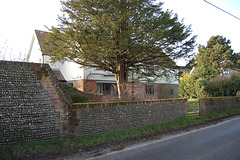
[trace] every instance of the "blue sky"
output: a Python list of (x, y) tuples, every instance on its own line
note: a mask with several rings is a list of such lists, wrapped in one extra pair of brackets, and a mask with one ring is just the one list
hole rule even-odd
[[(45, 30), (44, 24), (49, 27), (57, 25), (57, 15), (61, 14), (60, 9), (61, 5), (59, 0), (9, 0), (2, 0), (0, 3), (0, 17), (1, 21), (0, 30), (0, 51), (6, 40), (8, 45), (8, 52), (5, 56), (6, 60), (17, 58), (20, 54), (23, 55), (27, 52), (34, 29)], [(235, 52), (240, 52), (240, 21), (204, 2), (204, 0), (160, 0), (166, 4), (164, 4), (163, 8), (173, 10), (173, 12), (178, 14), (180, 19), (184, 19), (184, 23), (187, 25), (192, 25), (193, 34), (198, 35), (197, 43), (200, 44), (205, 45), (212, 35), (222, 35), (231, 40), (233, 48)], [(240, 0), (208, 0), (208, 1), (240, 18)], [(197, 47), (195, 51), (197, 53)]]

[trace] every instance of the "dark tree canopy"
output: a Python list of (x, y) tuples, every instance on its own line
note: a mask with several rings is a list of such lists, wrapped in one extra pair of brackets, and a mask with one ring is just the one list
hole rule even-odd
[(231, 71), (239, 69), (239, 54), (235, 53), (234, 52), (231, 48), (231, 43), (229, 39), (228, 41), (225, 37), (217, 35), (218, 36), (212, 36), (208, 41), (206, 46), (200, 45), (199, 48), (199, 52), (195, 59), (196, 61), (196, 68), (194, 72), (194, 75), (198, 78), (210, 79), (218, 75), (231, 72)]
[(47, 36), (46, 40), (44, 52), (51, 56), (53, 61), (57, 61), (66, 58), (79, 64), (84, 66), (88, 66), (111, 72), (115, 74), (118, 86), (119, 96), (122, 97), (122, 91), (125, 85), (128, 81), (129, 72), (132, 71), (149, 76), (160, 76), (158, 72), (154, 72), (158, 69), (153, 70), (149, 73), (144, 72), (145, 66), (157, 66), (162, 69), (176, 66), (173, 60), (180, 58), (188, 57), (195, 46), (195, 40), (196, 36), (191, 36), (192, 32), (190, 26), (185, 26), (182, 21), (179, 21), (178, 16), (170, 11), (163, 11), (162, 7), (162, 3), (156, 4), (151, 0), (67, 0), (62, 2), (63, 7), (62, 10), (65, 15), (59, 17), (60, 24), (56, 27), (51, 27), (51, 33)]

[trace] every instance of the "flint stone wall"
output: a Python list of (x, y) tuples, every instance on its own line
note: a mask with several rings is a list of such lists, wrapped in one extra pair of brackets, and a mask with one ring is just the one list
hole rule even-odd
[(54, 139), (59, 137), (60, 128), (57, 124), (59, 120), (59, 113), (55, 111), (55, 105), (48, 93), (46, 92), (32, 69), (32, 67), (40, 65), (41, 64), (31, 64), (18, 62), (0, 61), (0, 144), (4, 144), (15, 141), (32, 141)]
[(73, 127), (75, 125), (71, 132), (76, 136), (80, 136), (91, 135), (110, 132), (121, 130), (130, 129), (138, 127), (143, 127), (152, 124), (160, 124), (169, 121), (174, 120), (187, 115), (187, 99), (178, 99), (176, 100), (172, 100), (165, 102), (161, 102), (149, 104), (120, 105), (99, 107), (93, 107), (79, 108), (72, 111), (72, 120), (70, 121)]
[(0, 144), (5, 144), (16, 141), (34, 141), (54, 139), (64, 137), (72, 137), (97, 134), (140, 127), (155, 123), (161, 123), (179, 118), (187, 115), (187, 100), (183, 99), (161, 100), (133, 102), (126, 102), (132, 104), (122, 104), (123, 102), (117, 102), (118, 104), (107, 106), (105, 102), (102, 106), (73, 108), (69, 111), (67, 106), (72, 106), (71, 101), (64, 91), (56, 77), (49, 66), (45, 64), (29, 63), (18, 62), (0, 61)]
[(237, 97), (220, 97), (208, 98), (204, 98), (200, 99), (200, 105), (199, 109), (200, 115), (216, 112), (217, 113), (228, 111), (228, 110), (233, 109), (240, 108), (240, 96), (235, 96)]

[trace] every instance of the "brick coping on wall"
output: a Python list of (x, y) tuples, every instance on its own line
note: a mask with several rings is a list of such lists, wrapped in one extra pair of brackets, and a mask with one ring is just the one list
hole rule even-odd
[(178, 101), (182, 101), (186, 102), (188, 100), (184, 98), (175, 98), (173, 99), (160, 99), (152, 100), (136, 101), (124, 101), (108, 102), (102, 102), (86, 103), (74, 103), (72, 108), (79, 109), (77, 108), (82, 108), (97, 107), (112, 106), (133, 105), (149, 104), (158, 103), (171, 102)]

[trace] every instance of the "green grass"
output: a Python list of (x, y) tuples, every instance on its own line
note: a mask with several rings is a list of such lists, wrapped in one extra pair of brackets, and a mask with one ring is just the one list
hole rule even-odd
[(189, 99), (188, 102), (188, 110), (194, 109), (198, 108), (199, 104), (199, 99)]
[(195, 118), (199, 117), (199, 110), (198, 112), (199, 108), (199, 99), (189, 99), (188, 102), (188, 117)]
[(235, 109), (222, 113), (218, 113), (206, 114), (193, 119), (194, 118), (183, 117), (178, 119), (174, 121), (167, 122), (162, 124), (153, 124), (145, 127), (130, 129), (132, 130), (127, 130), (105, 133), (107, 134), (102, 134), (90, 136), (83, 136), (70, 139), (63, 139), (47, 141), (31, 142), (22, 142), (6, 145), (0, 145), (0, 159), (15, 159), (24, 158), (35, 155), (54, 154), (65, 153), (76, 150), (83, 149), (88, 147), (92, 147), (97, 145), (106, 143), (119, 141), (129, 139), (133, 139), (155, 134), (158, 133), (162, 133), (183, 128), (184, 128), (198, 124), (204, 123), (208, 121), (216, 120), (217, 119), (240, 114), (240, 109)]

